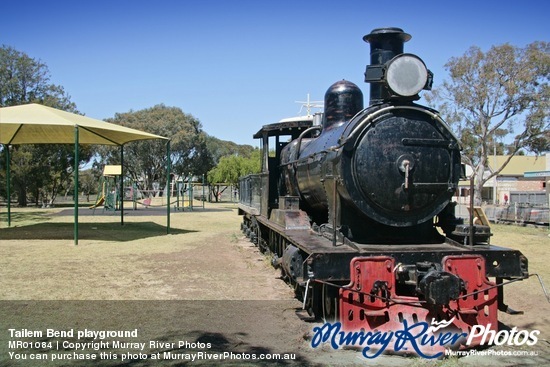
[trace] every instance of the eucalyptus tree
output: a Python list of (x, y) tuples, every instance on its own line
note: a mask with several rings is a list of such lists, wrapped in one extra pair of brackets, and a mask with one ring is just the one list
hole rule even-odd
[(218, 163), (213, 169), (208, 172), (208, 180), (211, 194), (215, 199), (217, 201), (221, 193), (229, 186), (238, 187), (239, 178), (246, 175), (254, 173), (259, 173), (261, 170), (261, 166), (260, 149), (254, 149), (247, 157), (236, 154), (227, 155), (220, 158)]
[[(206, 136), (202, 129), (201, 122), (190, 114), (186, 114), (179, 107), (170, 107), (160, 104), (150, 108), (124, 113), (116, 113), (114, 117), (105, 121), (170, 138), (170, 156), (171, 170), (175, 175), (188, 176), (201, 176), (207, 173), (213, 166), (212, 160), (206, 146)], [(125, 173), (144, 190), (151, 190), (155, 182), (164, 187), (166, 175), (166, 141), (160, 140), (135, 141), (126, 145), (125, 144), (123, 154)], [(120, 164), (120, 155), (118, 149), (104, 147), (99, 149), (99, 163), (96, 159), (96, 165), (111, 164)]]
[[(29, 192), (37, 205), (40, 200), (51, 205), (59, 193), (72, 185), (72, 171), (74, 163), (74, 147), (69, 145), (36, 144), (34, 145), (14, 145), (10, 147), (11, 165), (12, 169), (11, 182), (17, 195), (19, 206), (26, 206)], [(49, 69), (45, 63), (11, 47), (3, 45), (0, 49), (0, 107), (4, 107), (32, 103), (37, 103), (78, 114), (76, 106), (62, 86), (51, 83)], [(88, 161), (92, 154), (92, 148), (88, 146), (82, 148), (79, 158), (80, 163)], [(6, 146), (2, 148), (1, 165), (5, 162)], [(5, 168), (0, 173), (5, 183)], [(1, 192), (5, 195), (5, 185), (1, 185)]]
[[(512, 157), (525, 149), (538, 154), (550, 150), (549, 115), (550, 88), (548, 83), (550, 72), (550, 43), (536, 41), (524, 47), (517, 47), (507, 44), (492, 47), (486, 52), (475, 46), (468, 49), (462, 56), (451, 58), (445, 66), (451, 77), (429, 94), (425, 96), (429, 103), (441, 112), (456, 134), (461, 138), (467, 163), (473, 167), (475, 174), (475, 199), (478, 206), (481, 201), (481, 189), (487, 181), (502, 171)], [(505, 148), (509, 158), (502, 162), (499, 167), (494, 167), (490, 174), (486, 174), (488, 156), (497, 150), (504, 152)]]

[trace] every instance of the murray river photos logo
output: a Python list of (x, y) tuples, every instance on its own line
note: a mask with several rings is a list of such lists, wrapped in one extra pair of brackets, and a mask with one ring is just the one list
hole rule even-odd
[[(409, 325), (405, 319), (402, 323), (403, 329), (393, 331), (356, 331), (350, 332), (342, 330), (341, 322), (329, 323), (313, 328), (313, 334), (311, 345), (314, 349), (324, 343), (329, 344), (334, 350), (343, 347), (362, 347), (362, 355), (366, 358), (371, 359), (375, 358), (387, 350), (391, 350), (395, 352), (413, 352), (421, 357), (429, 359), (442, 357), (445, 349), (457, 348), (462, 343), (467, 347), (471, 345), (474, 338), (479, 339), (479, 345), (508, 345), (512, 346), (533, 345), (537, 343), (540, 331), (536, 330), (529, 331), (525, 330), (518, 331), (515, 327), (511, 330), (491, 331), (491, 325), (474, 325), (469, 334), (462, 332), (448, 331), (444, 329), (453, 324), (454, 318), (448, 321), (437, 322), (433, 319), (431, 325), (426, 322), (419, 322)], [(425, 350), (440, 350), (432, 355)]]

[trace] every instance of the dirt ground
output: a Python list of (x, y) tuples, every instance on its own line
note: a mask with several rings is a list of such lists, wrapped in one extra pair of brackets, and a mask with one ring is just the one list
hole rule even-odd
[[(495, 346), (495, 350), (535, 351), (539, 356), (523, 357), (506, 357), (472, 356), (435, 361), (399, 356), (383, 356), (368, 361), (355, 350), (334, 350), (328, 347), (312, 349), (309, 344), (314, 324), (294, 298), (292, 290), (279, 278), (280, 273), (271, 267), (267, 258), (242, 236), (239, 229), (241, 219), (233, 203), (207, 204), (204, 208), (200, 207), (192, 211), (173, 211), (171, 215), (171, 234), (166, 235), (166, 213), (165, 209), (125, 211), (123, 227), (117, 213), (80, 209), (79, 246), (73, 245), (73, 209), (14, 209), (12, 227), (7, 229), (5, 208), (0, 217), (0, 297), (2, 330), (19, 326), (27, 329), (23, 319), (36, 318), (37, 325), (70, 324), (74, 327), (89, 328), (101, 319), (104, 323), (95, 327), (115, 327), (108, 323), (115, 319), (131, 329), (139, 326), (145, 339), (160, 338), (167, 340), (210, 340), (214, 349), (244, 352), (258, 351), (296, 354), (294, 361), (278, 361), (282, 365), (352, 365), (409, 366), (413, 365), (456, 366), (483, 366), (550, 365), (550, 306), (536, 277), (506, 286), (505, 301), (514, 309), (524, 311), (522, 315), (498, 314), (503, 327), (540, 331), (538, 344), (531, 347)], [(493, 227), (493, 244), (519, 249), (529, 258), (530, 273), (537, 273), (550, 285), (550, 274), (547, 251), (550, 240), (547, 230), (500, 225)], [(131, 365), (153, 365), (152, 360), (133, 360)], [(162, 361), (163, 365), (187, 365), (187, 363)], [(0, 349), (0, 363), (5, 356), (5, 349)], [(119, 365), (105, 360), (104, 366)], [(237, 361), (234, 365), (243, 365), (244, 361)], [(104, 316), (119, 313), (118, 317)]]

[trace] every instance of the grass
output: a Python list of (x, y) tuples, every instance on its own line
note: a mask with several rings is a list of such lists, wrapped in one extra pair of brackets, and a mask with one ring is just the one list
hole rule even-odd
[[(38, 210), (18, 211), (19, 210), (13, 211), (12, 209), (11, 216), (11, 221), (13, 226), (16, 222), (18, 226), (19, 225), (26, 225), (36, 223), (45, 222), (51, 220), (51, 216), (49, 216), (49, 212), (45, 211)], [(8, 217), (7, 212), (2, 211), (0, 214), (0, 228), (7, 228), (7, 223)]]
[[(138, 239), (166, 235), (166, 227), (153, 222), (132, 222), (123, 224), (110, 222), (96, 222), (94, 223), (79, 223), (79, 239), (86, 240), (98, 240), (122, 242), (133, 241)], [(1, 240), (70, 240), (74, 238), (74, 224), (67, 222), (58, 222), (50, 223), (39, 223), (2, 229)], [(171, 230), (171, 234), (178, 234), (190, 232), (176, 228)]]
[[(118, 215), (96, 211), (96, 215), (88, 215), (80, 217), (79, 246), (73, 246), (73, 225), (72, 210), (65, 208), (42, 209), (30, 208), (14, 208), (12, 215), (12, 228), (7, 228), (5, 211), (0, 214), (0, 300), (148, 300), (221, 299), (239, 294), (254, 295), (259, 288), (270, 289), (270, 283), (251, 281), (245, 285), (238, 271), (251, 277), (266, 273), (269, 268), (269, 258), (264, 257), (259, 261), (240, 245), (239, 217), (233, 204), (208, 204), (205, 209), (191, 212), (171, 212), (171, 234), (167, 236), (165, 212), (148, 215), (143, 211), (133, 213), (129, 210), (122, 227)], [(530, 273), (539, 273), (546, 282), (550, 281), (550, 268), (547, 263), (547, 247), (550, 243), (547, 229), (506, 225), (492, 225), (492, 244), (520, 250), (529, 260)], [(530, 279), (507, 286), (505, 299), (512, 307), (525, 311), (525, 315), (511, 316), (499, 313), (499, 317), (505, 324), (516, 326), (520, 329), (540, 329), (545, 339), (548, 334), (550, 309), (536, 280)], [(465, 359), (458, 358), (430, 361), (420, 358), (408, 358), (406, 362), (412, 366), (456, 367), (465, 365)], [(217, 256), (221, 247), (237, 248), (235, 257), (227, 258)], [(56, 314), (56, 310), (47, 310), (47, 319)], [(90, 303), (89, 308), (93, 309), (97, 303)], [(542, 339), (539, 344), (548, 343)]]

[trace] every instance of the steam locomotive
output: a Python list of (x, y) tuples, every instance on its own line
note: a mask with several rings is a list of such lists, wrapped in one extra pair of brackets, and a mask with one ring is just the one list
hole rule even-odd
[[(339, 320), (345, 330), (397, 330), (406, 319), (409, 324), (421, 321), (451, 321), (454, 328), (467, 333), (474, 325), (484, 325), (494, 330), (498, 327), (497, 310), (513, 311), (504, 304), (502, 286), (506, 280), (517, 280), (527, 276), (527, 260), (519, 251), (490, 245), (490, 227), (465, 223), (454, 215), (455, 204), (451, 200), (465, 171), (461, 161), (461, 145), (437, 111), (415, 103), (421, 90), (430, 90), (433, 76), (419, 56), (403, 52), (404, 44), (412, 37), (399, 28), (378, 28), (362, 38), (370, 45), (370, 64), (366, 68), (365, 81), (371, 84), (369, 106), (364, 109), (362, 92), (355, 84), (344, 80), (334, 83), (325, 93), (323, 114), (293, 118), (262, 127), (254, 136), (262, 141), (262, 173), (241, 177), (239, 212), (243, 217), (242, 229), (255, 245), (272, 255), (272, 264), (282, 269), (283, 276), (294, 288), (296, 295), (312, 315), (323, 320)], [(481, 341), (475, 338), (472, 346)]]

